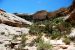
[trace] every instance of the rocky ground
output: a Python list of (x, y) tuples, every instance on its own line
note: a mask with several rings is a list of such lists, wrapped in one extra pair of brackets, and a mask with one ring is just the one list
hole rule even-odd
[[(0, 14), (0, 22), (2, 23), (0, 24), (0, 50), (37, 50), (39, 46), (42, 48), (42, 47), (46, 47), (45, 45), (47, 45), (47, 47), (50, 47), (50, 50), (75, 50), (75, 45), (74, 45), (74, 42), (70, 42), (70, 44), (68, 44), (67, 46), (65, 42), (63, 42), (63, 38), (60, 39), (55, 39), (55, 40), (53, 40), (50, 37), (45, 37), (45, 35), (44, 34), (39, 38), (39, 36), (38, 35), (31, 35), (31, 34), (29, 34), (29, 31), (30, 29), (26, 27), (22, 26), (22, 25), (26, 25), (27, 24), (27, 25), (31, 25), (32, 23), (12, 14), (6, 13), (6, 12), (1, 12), (1, 14)], [(70, 36), (74, 36), (75, 34), (74, 33), (75, 33), (75, 31), (74, 31), (75, 29), (73, 28), (70, 34)], [(38, 46), (37, 43), (38, 40), (40, 41), (43, 40), (43, 42), (42, 43), (40, 42), (38, 44), (41, 44), (41, 46), (40, 45)], [(45, 49), (48, 50), (48, 49)], [(40, 39), (42, 39), (40, 40)], [(50, 45), (52, 45), (50, 46)], [(18, 26), (19, 25), (19, 26)], [(20, 25), (21, 25), (21, 26)], [(39, 38), (39, 39), (38, 38)], [(39, 49), (40, 50), (40, 49)], [(42, 49), (41, 50), (42, 50)]]
[[(74, 21), (75, 21), (74, 16), (75, 16), (75, 10), (74, 10), (75, 9), (74, 7), (75, 7), (75, 0), (72, 6), (71, 5), (72, 9), (70, 10), (70, 12), (69, 11), (68, 9), (65, 9), (64, 8), (54, 12), (51, 13), (43, 10), (42, 11), (37, 12), (35, 14), (32, 15), (25, 15), (25, 14), (16, 14), (14, 15), (14, 14), (11, 14), (6, 12), (2, 10), (0, 10), (0, 50), (75, 50), (75, 39), (74, 39), (75, 38), (75, 26), (74, 26), (74, 23), (73, 26), (70, 26), (72, 23), (70, 23), (70, 25), (69, 25), (69, 23), (67, 23), (67, 26), (66, 23), (64, 21), (69, 21), (69, 22), (72, 22), (75, 23)], [(44, 22), (39, 22), (39, 24), (38, 24), (38, 22), (37, 23), (36, 22), (30, 22), (30, 20), (32, 19), (32, 20), (34, 20), (34, 21), (38, 21), (38, 20), (45, 20)], [(64, 19), (64, 21), (61, 22), (61, 20), (55, 16), (61, 15), (61, 16), (64, 16), (64, 17), (60, 17)], [(52, 22), (51, 20), (45, 20), (47, 18), (47, 19), (53, 19), (53, 18), (57, 18), (57, 19), (54, 19)], [(56, 32), (53, 32), (53, 33), (57, 33), (57, 34), (48, 34), (48, 33), (52, 33), (53, 30)], [(23, 17), (26, 18), (27, 20), (24, 19), (20, 17), (17, 16), (22, 16)], [(40, 32), (41, 28), (42, 28), (42, 31)], [(32, 18), (30, 16), (34, 16)], [(27, 18), (31, 18), (31, 19), (27, 19)], [(40, 23), (44, 23), (44, 24), (40, 24)], [(65, 23), (66, 27), (64, 26)], [(45, 32), (43, 32), (43, 29)], [(73, 9), (74, 11), (72, 11)], [(27, 20), (29, 20), (28, 22)], [(64, 23), (63, 25), (62, 23)], [(46, 29), (45, 27), (47, 27)], [(59, 33), (61, 33), (61, 35)], [(26, 17), (23, 16), (26, 16)], [(49, 22), (50, 22), (50, 25)], [(16, 16), (16, 15), (18, 15)], [(26, 18), (26, 17), (28, 17)], [(52, 18), (52, 17), (54, 17)], [(72, 20), (74, 20), (72, 21)], [(34, 26), (36, 26), (34, 27)], [(52, 30), (52, 29), (54, 29)], [(59, 31), (59, 30), (61, 30)], [(30, 31), (32, 31), (30, 32)], [(49, 36), (49, 35), (51, 35)], [(74, 8), (74, 9), (73, 8)], [(60, 12), (61, 12), (61, 13)], [(71, 13), (70, 13), (71, 12)], [(69, 13), (70, 13), (70, 14)], [(68, 14), (68, 15), (67, 14)], [(50, 21), (51, 21), (51, 22)], [(61, 22), (61, 23), (60, 22)], [(40, 24), (40, 25), (39, 24)], [(48, 24), (48, 25), (47, 24)], [(59, 37), (59, 38), (58, 38)], [(52, 39), (53, 38), (53, 39)]]
[[(14, 36), (18, 36), (24, 34), (28, 34), (29, 32), (29, 28), (26, 28), (22, 26), (25, 25), (31, 25), (32, 23), (23, 19), (12, 14), (1, 11), (0, 12), (0, 50), (12, 50), (9, 48), (12, 48), (8, 46), (12, 45), (10, 44), (14, 42), (12, 42), (14, 37)], [(18, 43), (17, 41), (16, 43)]]

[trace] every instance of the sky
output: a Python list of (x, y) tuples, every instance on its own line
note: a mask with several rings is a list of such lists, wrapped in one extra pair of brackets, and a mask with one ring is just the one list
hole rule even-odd
[(67, 7), (71, 5), (72, 4), (72, 0), (0, 0), (0, 8), (8, 12), (13, 13), (35, 13), (36, 11), (45, 10), (50, 11), (48, 12), (53, 11), (54, 11), (59, 9), (63, 7)]

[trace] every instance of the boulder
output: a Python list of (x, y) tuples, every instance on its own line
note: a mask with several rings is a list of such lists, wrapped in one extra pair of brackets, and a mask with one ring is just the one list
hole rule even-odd
[(75, 37), (75, 28), (73, 28), (72, 27), (71, 32), (69, 36), (71, 37)]
[(59, 45), (65, 45), (65, 44), (62, 39), (57, 40), (53, 40), (49, 38), (47, 38), (44, 36), (42, 36), (42, 40), (44, 40), (44, 42), (50, 44), (54, 46)]
[(61, 40), (50, 40), (50, 44), (55, 45), (64, 45), (65, 43)]

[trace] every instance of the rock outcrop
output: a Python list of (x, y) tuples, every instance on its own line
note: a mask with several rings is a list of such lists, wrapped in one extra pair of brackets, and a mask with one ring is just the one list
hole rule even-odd
[(47, 14), (48, 12), (44, 10), (40, 11), (39, 11), (33, 14), (33, 19), (36, 20), (42, 20), (46, 19)]
[(28, 21), (17, 16), (12, 14), (1, 11), (0, 12), (0, 23), (3, 23), (7, 25), (14, 26), (16, 27), (17, 25), (17, 27), (20, 26), (18, 27), (26, 25), (31, 25), (32, 23)]
[(52, 12), (48, 12), (47, 17), (49, 19), (58, 17), (65, 16), (69, 13), (69, 10), (66, 8), (60, 8), (59, 10)]
[(15, 15), (10, 13), (5, 12), (4, 10), (0, 10), (0, 50), (13, 50), (10, 48), (12, 48), (16, 45), (18, 45), (16, 44), (20, 41), (19, 40), (14, 43), (13, 40), (14, 36), (19, 36), (23, 34), (28, 34), (30, 29), (25, 27), (25, 25), (31, 25), (32, 23), (26, 20)]
[(5, 35), (14, 34), (14, 35), (27, 34), (29, 31), (30, 30), (24, 27), (22, 28), (9, 26), (4, 24), (0, 24), (0, 33), (4, 33)]
[(75, 37), (75, 28), (71, 28), (71, 32), (69, 36), (71, 37)]
[(69, 10), (66, 8), (60, 8), (59, 10), (52, 12), (48, 12), (44, 10), (40, 11), (37, 12), (32, 15), (33, 19), (36, 20), (42, 20), (54, 18), (58, 17), (65, 16), (69, 13)]
[(69, 12), (71, 12), (67, 15), (69, 16), (67, 20), (65, 21), (72, 22), (70, 23), (75, 24), (75, 0), (73, 2), (73, 4), (68, 8), (70, 9)]
[(73, 0), (73, 1), (72, 5), (68, 8), (70, 13), (71, 12), (75, 9), (75, 0)]

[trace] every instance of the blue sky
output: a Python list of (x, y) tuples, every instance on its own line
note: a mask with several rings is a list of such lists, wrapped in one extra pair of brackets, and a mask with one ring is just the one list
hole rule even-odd
[(58, 9), (62, 7), (67, 7), (71, 5), (72, 1), (73, 0), (0, 0), (0, 8), (6, 10), (8, 12), (13, 13), (17, 12), (18, 13), (35, 13), (37, 11), (42, 10), (53, 11)]

